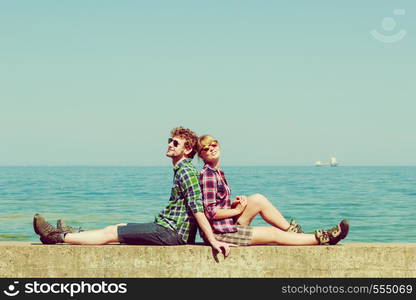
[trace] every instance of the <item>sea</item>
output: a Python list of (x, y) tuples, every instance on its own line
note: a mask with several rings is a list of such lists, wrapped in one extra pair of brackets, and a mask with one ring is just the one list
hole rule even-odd
[[(241, 195), (263, 194), (273, 203), (288, 220), (295, 219), (305, 232), (312, 232), (316, 229), (324, 229), (332, 227), (345, 218), (350, 222), (350, 233), (343, 242), (364, 242), (403, 243), (416, 242), (416, 166), (345, 166), (331, 167), (297, 166), (222, 166), (234, 196)], [(88, 230), (125, 222), (152, 222), (154, 218), (168, 203), (172, 181), (173, 171), (171, 166), (144, 167), (66, 166), (2, 166), (0, 170), (0, 241), (38, 241), (38, 237), (33, 231), (32, 220), (35, 213), (41, 213), (54, 225), (57, 219), (62, 219), (71, 225)], [(258, 215), (252, 222), (252, 226), (270, 226)]]

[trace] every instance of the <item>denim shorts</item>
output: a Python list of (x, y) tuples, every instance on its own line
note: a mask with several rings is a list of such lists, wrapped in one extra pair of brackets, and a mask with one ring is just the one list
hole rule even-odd
[(162, 226), (155, 223), (128, 223), (126, 226), (117, 226), (118, 238), (120, 243), (134, 245), (181, 245), (185, 244), (180, 235), (174, 231), (168, 228)]

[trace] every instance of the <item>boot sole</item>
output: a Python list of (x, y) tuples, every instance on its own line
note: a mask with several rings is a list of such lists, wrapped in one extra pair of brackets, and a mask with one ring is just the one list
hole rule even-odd
[(51, 244), (46, 241), (48, 240), (46, 240), (41, 236), (39, 230), (38, 232), (37, 227), (36, 225), (38, 216), (40, 216), (39, 214), (35, 214), (33, 221), (33, 227), (36, 234), (40, 236), (40, 240), (42, 243), (43, 244)]
[(58, 219), (57, 222), (56, 227), (58, 230), (62, 230), (62, 223), (61, 219)]
[(340, 238), (341, 240), (345, 238), (347, 235), (349, 231), (349, 225), (348, 221), (344, 219), (345, 220), (342, 220), (340, 224), (341, 232)]
[(36, 225), (38, 216), (40, 216), (39, 214), (35, 214), (33, 221), (33, 226), (34, 230), (37, 235), (40, 235), (40, 233), (37, 229), (37, 226)]

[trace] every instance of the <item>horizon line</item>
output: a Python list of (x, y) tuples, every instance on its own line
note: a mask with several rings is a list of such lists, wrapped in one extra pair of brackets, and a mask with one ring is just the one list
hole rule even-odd
[[(231, 164), (224, 164), (223, 167), (304, 167), (327, 168), (352, 167), (415, 167), (416, 164), (405, 165), (403, 164), (375, 164), (367, 165), (363, 164), (339, 165), (335, 167), (327, 166), (315, 166), (314, 164), (306, 165), (299, 165), (295, 164), (291, 165), (289, 164), (281, 165), (277, 164), (265, 165), (261, 164), (255, 165)], [(69, 165), (61, 164), (50, 164), (52, 165), (44, 164), (17, 164), (15, 165), (0, 165), (0, 167), (171, 167), (171, 165), (147, 165), (131, 164), (127, 165), (117, 164), (112, 165), (100, 164), (93, 165), (87, 164), (67, 164)], [(194, 163), (195, 166), (199, 164)]]

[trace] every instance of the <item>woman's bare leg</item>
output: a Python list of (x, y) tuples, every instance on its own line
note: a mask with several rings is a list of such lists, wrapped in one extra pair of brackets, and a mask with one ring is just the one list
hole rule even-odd
[(269, 244), (292, 245), (292, 246), (311, 245), (318, 245), (318, 242), (314, 234), (308, 234), (288, 232), (279, 229), (271, 226), (263, 227), (264, 226), (259, 227), (255, 226), (253, 229), (253, 234), (251, 243), (252, 245)]
[(101, 245), (115, 242), (119, 242), (118, 237), (117, 227), (126, 225), (125, 223), (121, 223), (116, 225), (108, 226), (104, 228), (95, 230), (79, 232), (80, 233), (66, 233), (64, 240), (65, 243), (81, 245)]
[(271, 225), (280, 229), (285, 230), (290, 226), (289, 222), (285, 219), (276, 207), (264, 196), (260, 194), (255, 194), (247, 197), (247, 205), (245, 209), (242, 214), (238, 217), (237, 222), (242, 225), (249, 225), (253, 219), (259, 213), (265, 221)]

